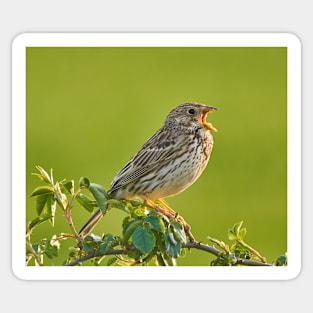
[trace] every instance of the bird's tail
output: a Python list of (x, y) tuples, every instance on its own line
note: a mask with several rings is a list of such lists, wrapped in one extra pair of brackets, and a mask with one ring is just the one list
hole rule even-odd
[(97, 209), (93, 215), (87, 220), (87, 222), (83, 225), (78, 234), (83, 238), (87, 236), (93, 229), (103, 216), (101, 209)]

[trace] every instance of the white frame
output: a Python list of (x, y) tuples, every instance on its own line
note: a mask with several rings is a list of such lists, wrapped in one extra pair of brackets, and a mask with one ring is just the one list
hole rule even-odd
[[(34, 280), (179, 280), (281, 280), (296, 278), (301, 269), (301, 43), (295, 35), (286, 33), (25, 33), (17, 36), (12, 42), (12, 270), (19, 279)], [(90, 46), (95, 47), (135, 47), (165, 46), (172, 47), (186, 46), (209, 47), (287, 47), (288, 55), (288, 166), (288, 223), (287, 227), (288, 259), (288, 267), (212, 267), (208, 266), (146, 267), (42, 267), (27, 267), (25, 263), (26, 177), (25, 178), (26, 142), (26, 47), (51, 47), (55, 46), (74, 47)]]

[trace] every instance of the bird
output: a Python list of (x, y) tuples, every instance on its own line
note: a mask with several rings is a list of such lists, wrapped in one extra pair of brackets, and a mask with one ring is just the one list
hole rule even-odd
[[(130, 200), (136, 198), (140, 198), (146, 201), (146, 203), (159, 212), (170, 217), (175, 216), (175, 211), (170, 208), (162, 199), (176, 195), (184, 191), (196, 181), (205, 169), (208, 163), (213, 147), (214, 140), (211, 131), (216, 132), (217, 130), (211, 123), (206, 122), (207, 114), (218, 109), (216, 107), (194, 102), (186, 102), (177, 106), (167, 115), (163, 126), (152, 135), (142, 146), (139, 150), (125, 165), (116, 175), (113, 180), (108, 191), (110, 198), (121, 200)], [(103, 216), (102, 210), (98, 209), (94, 213), (81, 228), (78, 234), (83, 238), (88, 235)]]

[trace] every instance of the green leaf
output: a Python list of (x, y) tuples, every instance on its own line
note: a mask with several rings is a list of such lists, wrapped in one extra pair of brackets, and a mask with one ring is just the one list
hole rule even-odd
[(186, 235), (183, 226), (178, 222), (174, 221), (173, 223), (172, 221), (170, 225), (173, 227), (173, 232), (176, 239), (183, 243), (186, 243), (187, 241)]
[(74, 247), (73, 246), (69, 247), (69, 257), (73, 259), (78, 257), (80, 250), (78, 247)]
[(238, 237), (240, 240), (243, 240), (246, 235), (247, 231), (246, 228), (241, 228), (243, 229), (240, 229)]
[(142, 225), (142, 220), (140, 219), (136, 220), (132, 220), (125, 225), (123, 229), (123, 242), (126, 243), (127, 243), (129, 239), (133, 234), (133, 233), (138, 226), (141, 225)]
[(94, 204), (95, 202), (91, 199), (85, 195), (81, 193), (78, 193), (75, 199), (79, 202), (79, 204), (83, 207), (89, 212), (93, 212), (95, 206)]
[(246, 235), (247, 231), (246, 228), (242, 228), (243, 221), (234, 224), (232, 228), (228, 230), (228, 236), (229, 240), (243, 240)]
[[(231, 240), (241, 240), (246, 234), (246, 229), (242, 231), (241, 226), (242, 228), (243, 221), (241, 221), (239, 222), (234, 224), (232, 228), (228, 230), (228, 238)], [(243, 236), (242, 238), (240, 237)]]
[(237, 238), (237, 236), (231, 231), (233, 230), (228, 230), (228, 239), (231, 240), (236, 240)]
[(105, 214), (108, 206), (107, 207), (106, 201), (108, 197), (106, 192), (103, 187), (97, 184), (91, 183), (90, 182), (89, 189), (90, 191), (94, 197), (103, 214)]
[(42, 223), (51, 218), (51, 215), (47, 214), (42, 215), (37, 217), (33, 220), (29, 222), (28, 227), (29, 230), (33, 229), (34, 227)]
[(90, 184), (90, 183), (89, 179), (85, 177), (81, 177), (79, 181), (79, 186), (82, 187), (89, 188)]
[(45, 213), (49, 215), (50, 215), (50, 223), (53, 227), (54, 225), (54, 220), (56, 208), (57, 201), (54, 199), (53, 195), (49, 195), (47, 199), (46, 206), (46, 208)]
[(107, 202), (110, 206), (110, 207), (119, 209), (127, 213), (129, 213), (129, 211), (126, 205), (122, 202), (118, 200), (114, 199), (108, 199)]
[(85, 252), (89, 252), (94, 250), (98, 248), (99, 247), (99, 243), (98, 241), (94, 241), (94, 237), (89, 235), (85, 238), (84, 239), (82, 244), (83, 248), (83, 249)]
[(107, 261), (107, 266), (112, 266), (119, 260), (115, 257), (111, 258)]
[(135, 247), (139, 250), (144, 254), (150, 252), (153, 248), (155, 244), (155, 238), (152, 232), (144, 225), (139, 225), (135, 230), (132, 237), (132, 241)]
[(154, 234), (156, 241), (156, 245), (157, 245), (159, 250), (163, 255), (166, 254), (166, 250), (164, 237), (164, 233), (158, 232), (154, 232)]
[(66, 189), (71, 195), (74, 194), (74, 180), (69, 180), (71, 181), (68, 181), (62, 185), (66, 188)]
[(42, 239), (39, 246), (40, 246), (40, 251), (42, 251), (47, 257), (51, 259), (58, 256), (58, 254), (60, 247), (59, 241), (52, 239), (53, 240), (43, 239)]
[(122, 227), (124, 231), (125, 226), (131, 221), (131, 217), (129, 215), (125, 217), (122, 222)]
[(167, 230), (164, 235), (166, 251), (166, 254), (171, 257), (177, 258), (180, 255), (182, 247), (181, 242), (176, 240), (174, 234), (168, 230)]
[(241, 221), (239, 222), (235, 224), (234, 225), (233, 227), (234, 233), (238, 238), (240, 230), (243, 223), (243, 221)]
[(40, 215), (42, 212), (47, 202), (48, 197), (50, 197), (50, 195), (48, 194), (41, 194), (43, 195), (38, 195), (36, 198), (36, 207), (37, 215)]
[(110, 246), (113, 241), (114, 243), (114, 237), (111, 233), (110, 235), (106, 236), (103, 243), (100, 247), (100, 252), (104, 255)]
[(31, 197), (40, 195), (45, 194), (51, 194), (55, 191), (54, 190), (51, 186), (40, 186), (36, 188), (35, 189), (31, 194)]
[(281, 255), (277, 258), (275, 262), (275, 266), (287, 266), (288, 262), (288, 259), (286, 253), (285, 255)]
[(144, 217), (148, 214), (146, 214), (146, 209), (143, 207), (137, 207), (139, 208), (135, 208), (132, 212), (135, 216), (140, 217)]
[(39, 177), (40, 177), (41, 180), (46, 181), (46, 182), (51, 184), (53, 183), (50, 177), (46, 171), (41, 167), (40, 166), (36, 166), (36, 168), (40, 173)]
[(144, 205), (142, 201), (136, 200), (128, 200), (127, 203), (128, 204), (132, 207), (143, 207)]
[(160, 217), (152, 215), (150, 215), (146, 217), (144, 221), (148, 223), (149, 223), (150, 228), (155, 230), (159, 232), (164, 232), (165, 228), (164, 223)]

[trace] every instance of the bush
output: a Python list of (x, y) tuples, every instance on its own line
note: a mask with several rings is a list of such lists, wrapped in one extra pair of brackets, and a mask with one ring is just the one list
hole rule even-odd
[[(26, 262), (28, 266), (32, 265), (45, 266), (47, 259), (58, 258), (62, 243), (70, 238), (76, 243), (68, 248), (67, 258), (62, 263), (66, 266), (83, 265), (85, 261), (93, 259), (93, 265), (118, 266), (140, 265), (175, 266), (179, 258), (185, 255), (187, 249), (198, 249), (216, 256), (208, 265), (215, 266), (236, 266), (240, 265), (253, 266), (287, 266), (287, 255), (282, 255), (271, 263), (267, 263), (266, 258), (244, 241), (247, 231), (242, 221), (233, 225), (228, 231), (228, 237), (232, 244), (228, 244), (212, 237), (208, 237), (208, 244), (198, 242), (191, 233), (190, 227), (182, 217), (177, 215), (170, 217), (158, 212), (145, 201), (131, 200), (117, 200), (111, 198), (103, 187), (92, 182), (87, 178), (80, 178), (79, 187), (75, 190), (74, 180), (54, 182), (52, 170), (49, 175), (42, 167), (37, 166), (38, 173), (33, 174), (46, 184), (36, 188), (30, 195), (36, 199), (37, 217), (28, 223), (26, 238)], [(77, 231), (71, 213), (74, 204), (82, 207), (90, 213), (100, 208), (103, 215), (107, 214), (112, 209), (119, 209), (125, 213), (125, 218), (121, 221), (122, 237), (109, 233), (105, 233), (101, 235), (91, 234), (82, 234)], [(32, 235), (38, 225), (42, 223), (49, 223), (53, 228), (57, 206), (61, 209), (70, 228), (71, 233), (54, 234), (51, 239), (43, 238), (36, 243), (32, 242)], [(84, 189), (89, 191), (90, 197), (83, 194)], [(162, 203), (155, 202), (162, 207)]]

